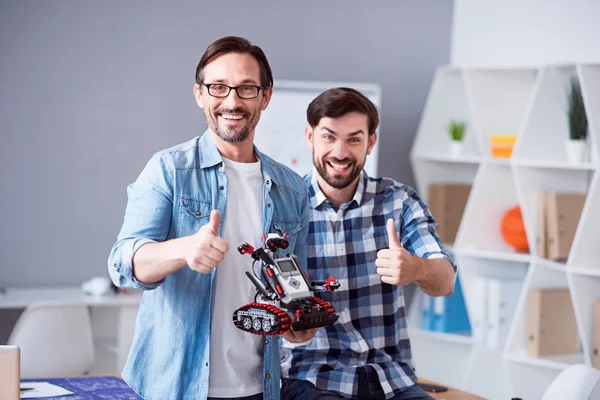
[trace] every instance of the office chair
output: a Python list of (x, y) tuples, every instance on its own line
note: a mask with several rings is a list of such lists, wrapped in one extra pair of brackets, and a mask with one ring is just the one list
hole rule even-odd
[(33, 303), (27, 307), (18, 320), (8, 340), (9, 345), (19, 346), (21, 350), (21, 378), (25, 379), (45, 377), (68, 376), (88, 374), (94, 363), (94, 350), (90, 315), (86, 304), (80, 301), (46, 301)]
[(577, 364), (569, 367), (562, 371), (551, 383), (543, 395), (542, 400), (589, 400), (600, 399), (600, 371), (589, 366)]

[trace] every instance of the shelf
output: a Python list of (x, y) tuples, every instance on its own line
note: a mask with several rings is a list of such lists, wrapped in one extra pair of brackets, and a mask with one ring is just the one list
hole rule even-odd
[(479, 168), (479, 163), (469, 163), (445, 162), (441, 165), (439, 161), (420, 159), (413, 159), (413, 170), (415, 177), (418, 192), (421, 198), (429, 203), (428, 190), (430, 184), (444, 183), (465, 184), (472, 184)]
[(451, 333), (438, 332), (434, 331), (429, 331), (421, 329), (415, 328), (409, 328), (409, 336), (411, 339), (415, 337), (419, 337), (428, 339), (441, 341), (449, 343), (454, 343), (464, 345), (471, 345), (473, 342), (471, 336)]
[(524, 167), (551, 169), (579, 170), (586, 171), (593, 171), (598, 168), (598, 164), (588, 163), (572, 164), (565, 161), (539, 160), (531, 159), (514, 159), (513, 164), (517, 166)]
[(575, 267), (569, 267), (568, 270), (571, 273), (575, 275), (587, 276), (592, 277), (600, 277), (600, 269), (583, 268)]
[(506, 166), (508, 167), (512, 165), (512, 159), (510, 158), (501, 158), (491, 157), (487, 157), (484, 159), (486, 163), (499, 166)]
[[(485, 320), (490, 314), (481, 315), (482, 293), (468, 289), (480, 286), (481, 278), (516, 280), (522, 283), (504, 346), (496, 353), (470, 337), (411, 329), (410, 334), (418, 341), (420, 371), (432, 371), (439, 380), (462, 388), (472, 382), (473, 388), (491, 400), (509, 398), (540, 398), (550, 383), (562, 370), (575, 363), (591, 364), (595, 302), (600, 300), (600, 170), (600, 63), (524, 68), (440, 68), (436, 73), (411, 154), (411, 161), (420, 196), (428, 203), (427, 188), (430, 183), (468, 183), (473, 185), (451, 250), (457, 263), (471, 321)], [(579, 336), (580, 352), (576, 354), (538, 358), (528, 356), (528, 313), (530, 293), (537, 288), (568, 288), (577, 326), (563, 324), (566, 334)], [(576, 226), (576, 232), (566, 261), (555, 261), (537, 256), (540, 195), (545, 192), (586, 194), (585, 204)], [(571, 77), (579, 79), (588, 123), (588, 157), (578, 163), (569, 163), (565, 143), (569, 136), (567, 105)], [(525, 252), (515, 252), (502, 236), (501, 223), (507, 211), (516, 205), (521, 209), (529, 249)], [(468, 143), (463, 149), (464, 157), (451, 157), (450, 140), (442, 138), (444, 122), (457, 117), (468, 121)], [(490, 135), (515, 135), (517, 139), (510, 159), (491, 157)], [(471, 348), (468, 366), (459, 373), (466, 351)], [(509, 384), (499, 376), (504, 364), (508, 372)], [(413, 309), (409, 320), (418, 322), (419, 309)], [(578, 351), (574, 343), (565, 351)], [(565, 314), (570, 313), (568, 305), (564, 305)], [(511, 393), (502, 392), (509, 386)], [(497, 357), (498, 364), (490, 364)]]
[(462, 155), (458, 157), (448, 154), (427, 152), (425, 153), (412, 155), (411, 158), (416, 161), (425, 161), (454, 164), (480, 164), (484, 162), (495, 165), (504, 166), (513, 166), (536, 168), (555, 170), (569, 170), (594, 171), (598, 168), (598, 164), (589, 162), (575, 164), (564, 161), (542, 160), (532, 159), (483, 157), (478, 155), (468, 154)]
[(531, 262), (532, 258), (530, 254), (526, 254), (513, 252), (514, 253), (508, 252), (473, 249), (455, 248), (455, 252), (461, 256), (465, 256), (485, 259), (494, 260), (522, 263), (527, 263)]
[(546, 268), (549, 268), (555, 271), (564, 273), (566, 270), (566, 264), (563, 262), (559, 262), (541, 258), (536, 257), (534, 262)]
[(530, 357), (523, 355), (505, 355), (504, 358), (509, 361), (525, 364), (533, 365), (541, 367), (562, 370), (574, 364), (584, 363), (584, 359), (583, 354), (579, 353), (578, 354), (560, 355), (535, 358), (536, 357)]
[(427, 161), (444, 163), (469, 164), (479, 164), (482, 160), (480, 156), (476, 155), (468, 154), (457, 157), (448, 154), (440, 153), (429, 153), (417, 154), (412, 156), (413, 159), (419, 161)]
[[(458, 267), (461, 272), (461, 282), (465, 288), (471, 288), (473, 284), (473, 279), (477, 277), (492, 279), (503, 279), (524, 281), (529, 267), (530, 263), (526, 261), (518, 261), (495, 258), (485, 258), (477, 256), (467, 255), (458, 252), (455, 257)], [(470, 294), (470, 290), (468, 289), (465, 292), (467, 297), (466, 302), (468, 303), (479, 300)]]

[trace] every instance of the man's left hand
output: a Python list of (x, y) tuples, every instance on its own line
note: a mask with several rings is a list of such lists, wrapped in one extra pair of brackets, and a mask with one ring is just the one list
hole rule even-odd
[(313, 328), (309, 329), (300, 331), (294, 331), (291, 329), (282, 334), (283, 338), (292, 343), (300, 343), (305, 342), (310, 340), (314, 337), (316, 333), (319, 328)]
[(411, 255), (403, 247), (398, 238), (393, 219), (388, 219), (386, 227), (388, 236), (389, 248), (381, 250), (377, 253), (377, 258), (375, 262), (377, 269), (377, 273), (381, 276), (381, 280), (385, 283), (399, 286), (411, 283), (418, 279), (424, 271), (419, 262), (419, 258)]

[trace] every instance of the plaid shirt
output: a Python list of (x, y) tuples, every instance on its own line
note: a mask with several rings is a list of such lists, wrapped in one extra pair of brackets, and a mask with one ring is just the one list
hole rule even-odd
[(417, 381), (412, 365), (403, 288), (383, 283), (376, 271), (375, 261), (379, 250), (389, 247), (386, 229), (386, 220), (393, 217), (402, 244), (411, 254), (426, 258), (446, 258), (456, 268), (454, 261), (444, 249), (435, 231), (436, 223), (425, 204), (413, 189), (387, 178), (369, 178), (364, 170), (361, 175), (354, 198), (336, 209), (320, 190), (316, 178), (318, 172), (314, 171), (306, 177), (310, 198), (311, 220), (309, 229), (307, 271), (311, 279), (326, 279), (331, 275), (338, 279), (341, 285), (336, 291), (320, 293), (320, 297), (332, 303), (340, 318), (333, 326), (319, 330), (307, 346), (295, 346), (283, 339), (281, 343), (285, 355), (282, 364), (282, 376), (310, 381), (319, 389), (335, 391), (348, 396), (355, 396), (357, 392), (358, 366), (370, 365), (376, 370), (387, 399)]

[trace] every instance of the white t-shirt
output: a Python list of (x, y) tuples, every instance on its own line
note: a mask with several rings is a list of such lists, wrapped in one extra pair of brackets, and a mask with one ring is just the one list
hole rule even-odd
[[(244, 241), (257, 248), (262, 246), (263, 212), (263, 196), (264, 184), (259, 162), (251, 163), (241, 163), (224, 159), (225, 171), (228, 178), (228, 187), (227, 202), (222, 237), (229, 243), (229, 249), (223, 260), (216, 268), (210, 341), (209, 397), (243, 397), (263, 392), (263, 337), (245, 332), (234, 326), (232, 317), (235, 310), (239, 307), (254, 301), (255, 287), (244, 272), (251, 271), (253, 259), (247, 254), (241, 255), (236, 248)], [(259, 261), (255, 266), (258, 274), (260, 270)]]

